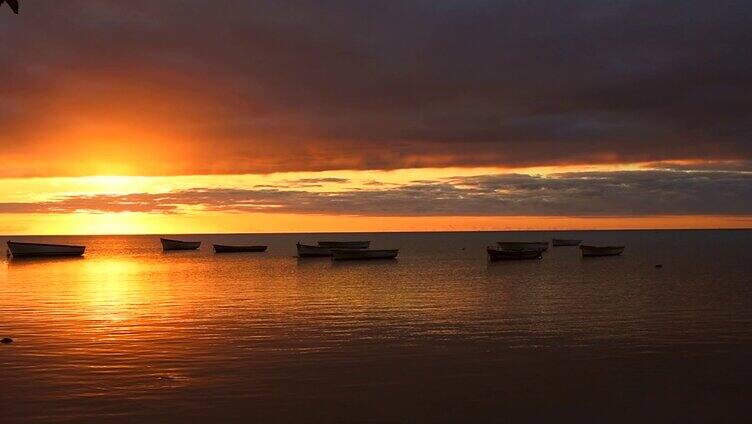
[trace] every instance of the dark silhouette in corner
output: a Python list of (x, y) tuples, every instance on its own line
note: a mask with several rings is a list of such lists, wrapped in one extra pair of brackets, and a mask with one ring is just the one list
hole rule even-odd
[(19, 5), (18, 0), (0, 0), (0, 5), (1, 7), (3, 3), (7, 2), (8, 4), (15, 14), (19, 14)]

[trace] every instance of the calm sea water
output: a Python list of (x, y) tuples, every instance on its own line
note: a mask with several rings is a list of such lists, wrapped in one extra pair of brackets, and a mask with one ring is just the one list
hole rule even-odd
[[(470, 422), (529, 421), (573, 418), (608, 421), (746, 421), (752, 391), (752, 231), (633, 231), (629, 232), (352, 234), (342, 235), (262, 235), (180, 236), (205, 242), (199, 252), (162, 253), (157, 236), (13, 238), (88, 245), (86, 258), (62, 260), (15, 260), (0, 262), (0, 337), (11, 336), (16, 342), (0, 346), (0, 422), (31, 422)], [(484, 246), (498, 240), (545, 240), (553, 236), (579, 238), (595, 243), (624, 243), (628, 247), (622, 257), (583, 259), (576, 248), (551, 248), (542, 261), (487, 263)], [(295, 241), (312, 242), (323, 239), (371, 239), (373, 248), (401, 248), (398, 261), (334, 263), (328, 259), (295, 259)], [(213, 255), (210, 242), (269, 244), (268, 253)]]

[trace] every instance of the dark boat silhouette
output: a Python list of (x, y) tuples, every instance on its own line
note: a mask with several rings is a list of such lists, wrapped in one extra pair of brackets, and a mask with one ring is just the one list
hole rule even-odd
[(296, 245), (298, 257), (328, 257), (332, 255), (330, 248), (318, 246), (308, 245), (297, 243)]
[(548, 242), (527, 242), (505, 241), (497, 242), (498, 246), (503, 250), (533, 250), (546, 251), (548, 248)]
[(613, 256), (617, 256), (621, 254), (625, 248), (625, 246), (597, 246), (581, 245), (580, 248), (583, 257)]
[(175, 240), (170, 239), (160, 238), (161, 243), (164, 251), (197, 250), (200, 246), (201, 242), (190, 242)]
[(321, 247), (335, 249), (368, 249), (370, 245), (370, 241), (319, 241), (317, 246)]
[(86, 247), (82, 246), (53, 244), (31, 243), (8, 241), (7, 244), (9, 252), (14, 258), (47, 257), (67, 257), (82, 256), (85, 252)]
[(542, 259), (542, 249), (508, 249), (491, 247), (487, 247), (487, 251), (490, 261), (523, 260)]
[(332, 256), (333, 260), (364, 260), (387, 259), (395, 259), (399, 253), (399, 249), (383, 249), (379, 250), (357, 249), (331, 249)]
[(567, 239), (558, 239), (554, 238), (553, 240), (552, 238), (552, 244), (554, 247), (573, 246), (577, 246), (581, 244), (583, 240)]
[(358, 250), (367, 249), (370, 245), (370, 241), (319, 241), (317, 246), (298, 243), (296, 245), (298, 257), (325, 257), (332, 256), (332, 249), (351, 250)]
[(254, 246), (236, 246), (222, 245), (214, 244), (213, 246), (215, 253), (234, 253), (257, 252), (263, 252), (267, 250), (267, 246), (258, 245)]
[(9, 6), (13, 11), (16, 14), (20, 13), (19, 12), (19, 5), (18, 0), (0, 0), (0, 5), (1, 7), (3, 3), (7, 2)]

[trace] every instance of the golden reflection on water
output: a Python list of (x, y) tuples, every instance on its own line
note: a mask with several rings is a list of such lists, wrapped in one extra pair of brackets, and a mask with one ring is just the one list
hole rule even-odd
[(104, 260), (86, 261), (79, 268), (79, 272), (83, 275), (75, 280), (82, 282), (76, 288), (82, 308), (88, 311), (90, 318), (94, 319), (116, 321), (124, 321), (134, 317), (134, 307), (147, 308), (156, 293), (150, 292), (139, 277), (144, 273), (144, 266), (133, 260), (113, 259)]
[[(506, 393), (517, 392), (520, 379), (507, 373), (519, 369), (522, 380), (547, 373), (537, 371), (541, 365), (563, 372), (558, 384), (568, 393), (568, 365), (557, 366), (559, 361), (600, 360), (606, 355), (643, 360), (646, 352), (682, 357), (704, 344), (714, 351), (740, 352), (739, 340), (749, 340), (751, 291), (745, 266), (751, 251), (748, 233), (713, 233), (715, 238), (701, 233), (590, 233), (586, 235), (605, 244), (618, 237), (631, 247), (623, 257), (606, 260), (583, 261), (574, 249), (551, 249), (541, 262), (487, 263), (483, 247), (501, 237), (497, 234), (369, 234), (375, 246), (400, 246), (398, 261), (334, 263), (330, 260), (299, 260), (293, 257), (295, 241), (311, 242), (309, 235), (198, 236), (205, 248), (196, 252), (163, 254), (155, 237), (99, 237), (49, 240), (90, 246), (83, 259), (51, 260), (11, 260), (0, 264), (0, 337), (11, 336), (17, 341), (0, 349), (4, 385), (0, 385), (0, 405), (4, 387), (14, 387), (10, 415), (77, 421), (81, 414), (113, 414), (131, 422), (165, 422), (155, 418), (156, 411), (168, 411), (181, 423), (208, 412), (206, 400), (228, 406), (243, 415), (277, 401), (281, 407), (308, 402), (306, 411), (342, 406), (326, 400), (376, 399), (389, 410), (397, 401), (389, 396), (398, 386), (409, 389), (398, 398), (409, 399), (416, 393), (425, 394), (426, 385), (447, 391), (445, 400), (465, 396), (474, 400), (488, 391), (481, 387), (502, 387)], [(211, 242), (270, 244), (269, 252), (256, 255), (214, 255), (208, 247)], [(211, 408), (211, 420), (234, 421), (228, 407)], [(653, 267), (658, 256), (666, 266), (659, 271)], [(715, 243), (708, 259), (708, 243)]]
[(158, 327), (158, 322), (176, 312), (172, 300), (172, 291), (169, 285), (161, 285), (149, 280), (149, 275), (159, 267), (158, 263), (129, 257), (101, 258), (50, 259), (22, 260), (11, 259), (3, 269), (3, 281), (7, 283), (5, 305), (41, 325), (47, 320), (50, 324), (50, 337), (60, 340), (85, 338), (97, 340), (125, 335), (145, 334)]

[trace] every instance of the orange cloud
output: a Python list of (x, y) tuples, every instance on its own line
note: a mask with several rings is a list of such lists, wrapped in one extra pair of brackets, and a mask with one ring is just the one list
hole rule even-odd
[[(344, 5), (289, 6), (275, 2), (242, 2), (232, 7), (207, 8), (205, 1), (141, 1), (136, 8), (125, 2), (32, 2), (20, 19), (4, 20), (0, 38), (14, 41), (0, 46), (0, 176), (241, 174), (292, 171), (490, 166), (503, 167), (581, 165), (676, 160), (750, 160), (750, 62), (733, 47), (749, 45), (748, 32), (738, 17), (748, 15), (748, 6), (720, 11), (710, 5), (696, 6), (680, 17), (670, 6), (645, 8), (592, 1), (548, 6), (548, 30), (532, 38), (528, 35), (542, 12), (526, 3), (462, 2), (446, 9), (423, 2), (404, 2), (392, 10), (354, 1)], [(634, 23), (658, 20), (668, 25), (633, 30)], [(671, 23), (683, 28), (680, 42)]]

